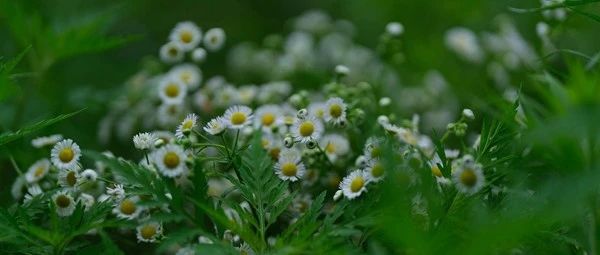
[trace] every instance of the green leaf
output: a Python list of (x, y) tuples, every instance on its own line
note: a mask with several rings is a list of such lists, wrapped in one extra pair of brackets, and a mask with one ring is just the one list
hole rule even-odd
[(11, 142), (34, 132), (61, 121), (69, 118), (81, 112), (86, 109), (82, 109), (75, 112), (60, 115), (56, 117), (38, 122), (34, 124), (21, 129), (15, 132), (8, 132), (0, 135), (0, 146)]

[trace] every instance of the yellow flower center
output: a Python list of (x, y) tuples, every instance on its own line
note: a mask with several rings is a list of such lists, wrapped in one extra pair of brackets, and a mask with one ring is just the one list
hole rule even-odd
[(63, 148), (59, 153), (58, 156), (61, 162), (66, 163), (70, 162), (74, 157), (74, 151), (69, 147), (65, 147), (67, 148)]
[(284, 163), (281, 168), (281, 172), (286, 176), (292, 177), (290, 176), (295, 176), (297, 172), (297, 168), (296, 164), (289, 162), (288, 163)]
[(34, 173), (34, 176), (37, 177), (42, 177), (40, 176), (44, 175), (45, 171), (46, 168), (42, 166), (38, 166), (40, 167), (37, 167)]
[(66, 178), (66, 183), (70, 186), (75, 186), (77, 183), (77, 179), (76, 172), (74, 171), (69, 171), (66, 175), (65, 180)]
[(261, 121), (264, 126), (269, 126), (275, 122), (275, 115), (272, 113), (267, 113), (262, 116)]
[(168, 152), (164, 155), (163, 160), (163, 162), (166, 167), (171, 169), (175, 168), (179, 165), (180, 161), (180, 159), (178, 154), (174, 152)]
[(377, 163), (372, 166), (371, 173), (374, 177), (378, 177), (382, 176), (384, 172), (384, 168), (381, 164)]
[(314, 131), (315, 128), (313, 123), (310, 121), (306, 121), (299, 125), (299, 132), (302, 136), (306, 137), (312, 135)]
[(331, 116), (335, 118), (339, 118), (342, 114), (342, 107), (338, 104), (334, 104), (330, 106), (329, 111)]
[(325, 151), (330, 154), (334, 154), (336, 152), (336, 148), (334, 144), (330, 142), (330, 143), (327, 144), (325, 148)]
[(192, 77), (191, 73), (187, 71), (183, 71), (182, 73), (181, 71), (180, 78), (183, 82), (187, 84), (190, 83)]
[(273, 160), (277, 160), (279, 158), (280, 150), (281, 152), (280, 148), (275, 147), (270, 150), (269, 149), (269, 154)]
[(441, 171), (437, 165), (433, 165), (431, 168), (432, 173), (433, 175), (438, 177), (442, 177), (443, 175)]
[(178, 52), (178, 50), (176, 48), (172, 47), (170, 49), (169, 47), (168, 54), (171, 56), (176, 56)]
[(359, 177), (354, 178), (351, 183), (350, 185), (350, 189), (352, 192), (356, 192), (360, 191), (363, 187), (365, 182), (363, 177), (357, 176)]
[(179, 86), (173, 83), (171, 83), (167, 85), (165, 89), (165, 94), (169, 97), (173, 98), (178, 96), (180, 92)]
[(247, 118), (245, 113), (241, 112), (234, 112), (231, 116), (231, 123), (234, 125), (241, 125), (245, 123)]
[(182, 123), (182, 129), (184, 130), (188, 130), (192, 128), (194, 124), (195, 123), (191, 120), (187, 120)]
[(376, 158), (380, 156), (381, 152), (380, 148), (378, 147), (373, 147), (371, 150), (371, 156), (372, 158)]
[(144, 239), (151, 239), (156, 235), (157, 231), (157, 227), (151, 224), (147, 224), (149, 225), (144, 225), (140, 230), (141, 237)]
[(292, 125), (294, 121), (294, 117), (292, 116), (284, 116), (284, 121), (286, 125)]
[(316, 115), (317, 117), (321, 117), (321, 119), (324, 115), (324, 111), (323, 109), (319, 109), (317, 110), (316, 111)]
[(181, 41), (185, 43), (189, 43), (191, 42), (193, 38), (193, 33), (192, 35), (191, 31), (182, 31), (180, 35), (180, 37)]
[(468, 187), (472, 187), (476, 184), (477, 180), (477, 177), (474, 170), (470, 169), (466, 169), (461, 173), (460, 178), (460, 180), (462, 184)]
[(124, 215), (129, 215), (133, 214), (136, 210), (136, 206), (134, 202), (132, 200), (128, 199), (124, 199), (120, 204), (120, 209), (121, 213), (126, 214)]
[(65, 195), (59, 195), (55, 200), (56, 205), (61, 208), (65, 208), (67, 207), (71, 204), (71, 200)]

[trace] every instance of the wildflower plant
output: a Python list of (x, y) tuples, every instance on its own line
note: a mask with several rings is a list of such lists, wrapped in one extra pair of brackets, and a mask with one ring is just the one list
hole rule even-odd
[[(598, 199), (597, 189), (598, 123), (598, 73), (592, 72), (598, 58), (583, 66), (575, 61), (567, 76), (559, 79), (537, 61), (538, 53), (518, 32), (510, 19), (498, 18), (498, 32), (479, 33), (463, 26), (449, 26), (439, 43), (466, 65), (486, 66), (490, 81), (504, 98), (488, 104), (496, 108), (460, 107), (440, 70), (425, 73), (422, 87), (395, 87), (400, 78), (405, 36), (409, 36), (412, 28), (394, 20), (382, 28), (376, 49), (368, 49), (352, 41), (352, 24), (342, 20), (333, 21), (325, 12), (310, 11), (293, 20), (291, 34), (266, 38), (263, 47), (250, 44), (229, 45), (226, 27), (205, 29), (190, 20), (176, 23), (154, 54), (156, 69), (140, 71), (124, 84), (122, 92), (99, 122), (98, 139), (101, 145), (120, 140), (124, 150), (109, 152), (65, 132), (27, 140), (28, 150), (43, 156), (25, 164), (9, 158), (18, 175), (11, 188), (14, 204), (0, 210), (0, 253), (49, 254), (101, 253), (114, 254), (148, 251), (167, 254), (431, 254), (545, 253), (540, 242), (554, 241), (548, 250), (558, 253), (569, 250), (586, 254), (595, 252)], [(203, 67), (229, 48), (231, 76), (250, 74), (260, 84), (238, 83), (242, 79), (214, 74)], [(13, 142), (35, 131), (74, 116), (77, 111), (0, 135), (0, 146)], [(542, 1), (540, 10), (545, 18), (561, 22), (578, 3)], [(535, 30), (543, 40), (540, 52), (552, 47), (548, 24), (539, 22)], [(525, 80), (532, 88), (511, 86), (511, 78), (527, 67), (532, 74)], [(562, 179), (554, 176), (568, 176), (567, 168), (581, 170), (581, 174)], [(308, 84), (300, 77), (315, 76), (319, 84)], [(1, 63), (0, 72), (12, 71), (12, 65)], [(570, 189), (556, 190), (563, 181), (572, 185)], [(578, 121), (579, 125), (566, 132), (570, 123)], [(553, 210), (557, 206), (571, 206)]]

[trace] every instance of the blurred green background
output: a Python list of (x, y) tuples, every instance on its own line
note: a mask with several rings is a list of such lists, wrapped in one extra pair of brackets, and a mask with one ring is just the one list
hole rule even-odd
[[(205, 30), (212, 27), (222, 27), (228, 33), (225, 51), (209, 56), (209, 61), (201, 66), (205, 78), (218, 74), (230, 76), (226, 68), (226, 52), (231, 46), (243, 41), (259, 43), (269, 34), (285, 34), (291, 30), (290, 20), (308, 10), (322, 9), (335, 19), (345, 19), (356, 25), (355, 41), (370, 48), (375, 48), (386, 23), (397, 20), (405, 25), (403, 44), (406, 61), (398, 68), (403, 86), (418, 84), (427, 70), (436, 69), (443, 73), (460, 99), (461, 105), (470, 106), (493, 113), (493, 100), (501, 94), (494, 90), (484, 68), (462, 62), (444, 46), (444, 31), (455, 26), (463, 26), (476, 30), (494, 30), (494, 19), (503, 12), (511, 17), (524, 37), (532, 43), (536, 43), (535, 24), (542, 19), (540, 12), (520, 14), (509, 11), (508, 6), (527, 8), (540, 6), (538, 1), (484, 1), (472, 0), (450, 1), (358, 0), (246, 1), (223, 0), (219, 1), (74, 1), (70, 0), (32, 1), (0, 0), (0, 57), (11, 59), (31, 46), (13, 73), (17, 74), (10, 83), (2, 83), (0, 89), (0, 134), (43, 119), (85, 108), (84, 112), (35, 134), (2, 147), (0, 162), (0, 207), (11, 203), (10, 186), (16, 175), (8, 155), (15, 157), (18, 166), (25, 169), (36, 159), (42, 156), (31, 152), (30, 139), (38, 135), (59, 133), (75, 139), (84, 149), (124, 151), (129, 144), (114, 143), (108, 148), (101, 147), (97, 141), (98, 120), (105, 114), (111, 100), (120, 94), (123, 82), (157, 57), (159, 48), (166, 40), (170, 30), (178, 21), (192, 20)], [(597, 45), (596, 37), (600, 29), (596, 24), (581, 16), (572, 15), (562, 24), (550, 24), (561, 34), (554, 39), (558, 48), (572, 48), (592, 56)], [(552, 63), (558, 71), (565, 68), (563, 62)], [(249, 81), (233, 80), (238, 84)]]

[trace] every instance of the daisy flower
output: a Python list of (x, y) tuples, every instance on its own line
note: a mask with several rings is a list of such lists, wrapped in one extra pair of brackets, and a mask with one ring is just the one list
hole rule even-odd
[(335, 134), (324, 135), (320, 142), (321, 146), (326, 154), (330, 160), (335, 161), (337, 157), (342, 156), (348, 153), (350, 149), (350, 145), (347, 138), (341, 135)]
[(96, 181), (97, 175), (96, 171), (95, 171), (92, 169), (86, 169), (81, 173), (81, 177), (83, 181), (88, 182), (92, 182)]
[(283, 123), (281, 116), (281, 111), (279, 106), (275, 105), (263, 105), (256, 110), (255, 127), (257, 128), (262, 127), (264, 131), (270, 132), (275, 127)]
[(206, 132), (212, 135), (218, 135), (222, 133), (225, 129), (227, 127), (227, 123), (223, 117), (216, 117), (207, 123), (205, 127), (203, 128), (205, 132)]
[(346, 114), (347, 106), (341, 98), (337, 97), (333, 97), (328, 100), (327, 101), (325, 106), (324, 119), (329, 122), (337, 125), (338, 124), (346, 120)]
[(43, 194), (43, 192), (41, 188), (38, 184), (35, 184), (27, 188), (27, 194), (25, 194), (23, 203), (28, 203), (35, 197), (39, 195)]
[(199, 87), (202, 80), (202, 73), (200, 69), (194, 65), (190, 64), (182, 64), (172, 68), (169, 72), (169, 76), (170, 76), (177, 80), (186, 85), (188, 91), (191, 91)]
[(130, 220), (134, 219), (138, 217), (142, 210), (142, 207), (136, 204), (139, 202), (139, 197), (135, 196), (132, 197), (125, 198), (121, 200), (120, 200), (116, 203), (115, 204), (113, 209), (112, 212), (119, 218)]
[(318, 103), (312, 103), (308, 106), (308, 110), (309, 114), (315, 116), (320, 119), (324, 119), (325, 115), (326, 108), (326, 104), (321, 102), (316, 102)]
[(216, 51), (220, 49), (221, 49), (225, 42), (226, 38), (226, 36), (224, 30), (220, 28), (212, 28), (206, 32), (204, 39), (204, 45), (207, 50), (212, 51)]
[(367, 166), (364, 171), (367, 175), (369, 180), (374, 182), (378, 182), (382, 180), (385, 174), (385, 169), (383, 164), (378, 160), (370, 160), (367, 164)]
[(300, 142), (305, 143), (309, 142), (316, 141), (320, 138), (322, 133), (324, 129), (323, 125), (320, 120), (314, 117), (309, 115), (304, 119), (300, 119), (296, 118), (291, 128), (291, 133), (294, 138), (294, 140)]
[(157, 242), (158, 238), (162, 235), (162, 227), (160, 223), (154, 222), (149, 222), (139, 225), (136, 229), (138, 242), (147, 242), (152, 243)]
[(364, 153), (366, 160), (377, 158), (381, 155), (381, 147), (383, 140), (382, 138), (376, 137), (370, 137), (367, 141), (365, 146)]
[(478, 42), (477, 35), (472, 31), (466, 28), (462, 27), (455, 27), (447, 31), (445, 35), (445, 43), (448, 48), (452, 50), (461, 57), (466, 60), (474, 63), (478, 63), (482, 61), (484, 57), (484, 52), (480, 47)]
[(160, 58), (164, 63), (173, 64), (171, 63), (176, 63), (182, 61), (184, 57), (182, 45), (176, 42), (169, 42), (161, 46), (161, 47), (159, 51)]
[(125, 196), (125, 191), (122, 184), (116, 184), (114, 187), (110, 188), (110, 187), (106, 189), (108, 190), (105, 192), (116, 200), (122, 200)]
[(366, 186), (369, 180), (367, 174), (361, 170), (355, 170), (345, 177), (339, 185), (340, 190), (342, 190), (344, 196), (351, 200), (361, 195), (362, 193), (367, 191)]
[(186, 117), (177, 128), (176, 131), (175, 135), (178, 139), (182, 139), (188, 134), (196, 127), (198, 119), (198, 115), (191, 113), (193, 114), (188, 114)]
[(56, 211), (59, 216), (63, 217), (70, 216), (73, 212), (75, 209), (75, 202), (72, 196), (65, 191), (60, 191), (53, 195), (52, 200), (56, 208)]
[(58, 181), (60, 186), (64, 188), (72, 190), (77, 189), (77, 186), (80, 181), (79, 169), (77, 168), (72, 168), (74, 169), (70, 169), (60, 170), (58, 177)]
[(189, 51), (197, 47), (202, 39), (202, 33), (199, 27), (197, 27), (195, 23), (188, 21), (184, 21), (186, 22), (181, 22), (176, 25), (172, 30), (169, 37), (170, 41), (176, 42), (180, 45), (183, 51)]
[(159, 172), (163, 175), (167, 177), (173, 178), (179, 176), (184, 173), (187, 169), (186, 164), (185, 166), (186, 155), (183, 149), (179, 146), (172, 144), (167, 144), (166, 146), (162, 147), (154, 153), (154, 161), (157, 166)]
[(483, 188), (485, 181), (485, 177), (483, 173), (482, 166), (474, 161), (473, 157), (470, 155), (466, 155), (461, 158), (456, 160), (452, 164), (452, 178), (456, 186), (459, 191), (464, 193), (473, 194), (477, 192)]
[(157, 137), (154, 133), (146, 132), (142, 133), (140, 133), (134, 136), (133, 139), (134, 144), (135, 148), (142, 150), (145, 150), (153, 148), (155, 143), (158, 138)]
[(227, 124), (229, 129), (240, 129), (251, 123), (253, 118), (252, 109), (246, 106), (237, 105), (231, 107), (227, 109), (224, 115), (224, 118)]
[(306, 170), (304, 165), (301, 161), (301, 155), (298, 151), (291, 149), (288, 149), (281, 151), (278, 161), (275, 165), (275, 171), (279, 178), (285, 181), (289, 180), (290, 181), (294, 182), (300, 179), (304, 175)]
[(179, 122), (180, 118), (182, 117), (183, 109), (181, 102), (177, 103), (167, 103), (163, 102), (159, 107), (157, 113), (157, 119), (159, 124), (163, 126), (169, 126), (175, 123)]
[(238, 250), (241, 255), (254, 255), (255, 253), (253, 249), (248, 244), (244, 242), (244, 243), (234, 249)]
[(57, 168), (62, 169), (70, 169), (75, 167), (78, 165), (78, 161), (81, 154), (80, 147), (70, 139), (66, 139), (61, 141), (54, 145), (53, 149), (51, 151), (51, 158), (52, 162)]
[(93, 196), (86, 193), (81, 193), (78, 198), (78, 199), (85, 208), (85, 210), (87, 210), (91, 208), (94, 204), (95, 203), (95, 199)]
[(179, 80), (173, 77), (167, 76), (161, 80), (159, 87), (159, 96), (165, 103), (174, 104), (180, 104), (183, 100), (186, 94), (186, 85)]
[(47, 159), (41, 159), (37, 161), (30, 167), (25, 175), (25, 179), (26, 179), (28, 183), (32, 183), (36, 182), (40, 180), (46, 176), (50, 168), (50, 161)]
[(36, 148), (41, 148), (46, 146), (53, 145), (62, 140), (63, 138), (63, 136), (59, 134), (55, 134), (55, 135), (46, 136), (44, 137), (40, 137), (36, 138), (31, 141), (32, 146)]
[(205, 61), (206, 59), (207, 53), (205, 49), (201, 48), (197, 48), (193, 50), (191, 54), (191, 58), (194, 62), (199, 63), (201, 63)]

